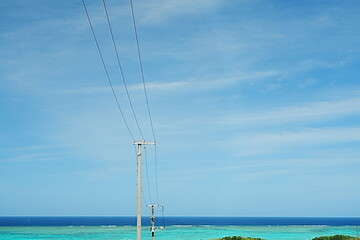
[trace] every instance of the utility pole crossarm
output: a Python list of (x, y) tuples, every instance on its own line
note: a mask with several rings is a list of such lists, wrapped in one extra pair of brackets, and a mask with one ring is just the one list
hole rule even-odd
[(156, 145), (156, 141), (148, 142), (147, 142), (144, 140), (140, 140), (136, 141), (133, 141), (133, 145)]

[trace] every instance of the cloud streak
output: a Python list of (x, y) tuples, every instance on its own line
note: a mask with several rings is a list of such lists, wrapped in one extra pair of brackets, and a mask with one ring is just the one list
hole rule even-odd
[(222, 1), (216, 0), (188, 0), (178, 1), (156, 0), (144, 2), (139, 8), (139, 13), (140, 23), (144, 25), (151, 25), (163, 23), (168, 20), (180, 16), (185, 16), (191, 14), (197, 14), (211, 10), (216, 8), (222, 4)]
[[(147, 89), (152, 90), (156, 93), (171, 94), (173, 91), (180, 92), (188, 92), (201, 91), (218, 90), (230, 87), (236, 84), (242, 83), (247, 84), (252, 80), (256, 79), (262, 81), (268, 78), (281, 75), (282, 73), (276, 70), (271, 70), (267, 71), (247, 73), (240, 73), (233, 77), (228, 77), (211, 79), (207, 80), (192, 80), (156, 82), (150, 82), (146, 83)], [(101, 86), (97, 87), (88, 87), (80, 89), (71, 89), (61, 90), (60, 93), (65, 94), (94, 94), (105, 93), (109, 92), (109, 87), (105, 86)], [(136, 84), (128, 85), (128, 89), (136, 92), (143, 91), (143, 84)], [(123, 86), (115, 86), (116, 91), (124, 91)]]
[(284, 131), (276, 133), (258, 133), (246, 135), (241, 137), (237, 137), (231, 142), (235, 142), (241, 149), (241, 154), (250, 155), (266, 154), (271, 153), (288, 152), (296, 149), (301, 152), (301, 149), (325, 147), (329, 147), (329, 145), (360, 141), (360, 129), (359, 125), (354, 127), (325, 128), (313, 129), (304, 129), (300, 131)]
[(289, 123), (312, 121), (327, 121), (331, 119), (338, 118), (360, 114), (360, 97), (353, 97), (351, 98), (345, 98), (340, 100), (324, 101), (315, 102), (298, 106), (293, 106), (276, 109), (272, 111), (264, 111), (256, 113), (232, 114), (220, 118), (219, 121), (225, 124), (238, 125), (236, 126), (247, 125), (265, 125)]
[(51, 157), (41, 153), (34, 153), (32, 154), (28, 154), (22, 155), (7, 159), (8, 162), (19, 163), (32, 162), (36, 162), (47, 161), (54, 160), (54, 157)]

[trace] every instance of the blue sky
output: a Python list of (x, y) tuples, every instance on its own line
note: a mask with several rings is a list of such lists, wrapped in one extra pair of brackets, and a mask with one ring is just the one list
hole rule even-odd
[[(149, 0), (134, 2), (146, 83), (157, 141), (159, 201), (164, 204), (166, 215), (222, 216), (360, 216), (360, 211), (360, 45), (360, 2), (355, 0), (343, 1), (279, 1), (250, 1), (190, 0), (179, 1)], [(0, 215), (102, 215), (135, 216), (136, 198), (136, 158), (133, 145), (114, 100), (96, 49), (81, 1), (14, 0), (0, 2)], [(108, 0), (107, 4), (127, 83), (137, 116), (146, 140), (153, 140), (144, 98), (128, 1)], [(86, 0), (109, 72), (130, 127), (136, 139), (140, 137), (138, 133), (119, 73), (101, 0)], [(148, 146), (146, 157), (153, 201), (155, 196), (154, 148)], [(146, 203), (150, 202), (146, 173), (144, 179), (144, 196)]]

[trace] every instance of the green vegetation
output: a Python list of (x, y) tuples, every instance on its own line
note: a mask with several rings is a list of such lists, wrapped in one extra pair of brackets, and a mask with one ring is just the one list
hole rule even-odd
[[(314, 238), (311, 240), (360, 240), (360, 238), (358, 237), (354, 237), (342, 235), (335, 235), (333, 236), (323, 236)], [(236, 236), (229, 236), (231, 237), (226, 237), (218, 239), (212, 239), (215, 240), (265, 240), (261, 238), (244, 237)]]
[(314, 238), (311, 240), (360, 240), (360, 238), (356, 237), (347, 236), (343, 235), (335, 235), (333, 236), (323, 236)]
[(215, 239), (218, 240), (264, 240), (260, 238), (244, 237), (236, 236), (232, 236), (230, 237), (223, 237), (225, 238)]

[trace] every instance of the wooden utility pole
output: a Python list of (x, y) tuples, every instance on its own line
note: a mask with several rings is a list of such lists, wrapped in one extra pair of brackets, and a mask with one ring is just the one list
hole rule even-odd
[(137, 238), (135, 239), (140, 240), (141, 240), (141, 189), (142, 191), (141, 182), (141, 174), (142, 158), (143, 146), (151, 144), (155, 146), (156, 142), (146, 142), (143, 140), (137, 140), (139, 141), (134, 141), (133, 144), (138, 146), (137, 157)]

